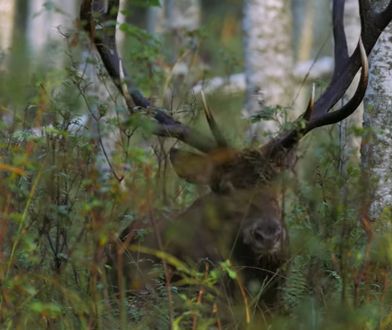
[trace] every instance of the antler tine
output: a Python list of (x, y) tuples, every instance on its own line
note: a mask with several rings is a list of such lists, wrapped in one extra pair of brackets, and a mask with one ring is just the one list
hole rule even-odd
[(311, 96), (309, 100), (307, 108), (304, 113), (302, 118), (307, 122), (309, 121), (312, 115), (314, 109), (315, 99), (315, 85), (313, 82), (312, 87)]
[(361, 103), (365, 94), (367, 88), (368, 82), (368, 60), (366, 52), (361, 37), (358, 44), (360, 51), (361, 65), (362, 67), (360, 81), (356, 90), (354, 94), (350, 100), (341, 108), (337, 110), (324, 114), (324, 115), (309, 121), (309, 123), (307, 126), (307, 132), (314, 128), (335, 123), (340, 121), (344, 119), (353, 113)]
[[(326, 115), (334, 105), (344, 94), (348, 86), (346, 88), (339, 90), (334, 89), (336, 83), (344, 71), (345, 66), (352, 60), (349, 56), (347, 43), (347, 39), (346, 34), (344, 28), (344, 13), (345, 5), (346, 1), (342, 0), (334, 0), (333, 3), (332, 13), (333, 17), (333, 25), (334, 47), (334, 59), (335, 65), (333, 73), (332, 78), (324, 94), (328, 93), (329, 90), (335, 90), (335, 103), (331, 104), (327, 107), (319, 107), (316, 105), (313, 113), (315, 117), (318, 117)], [(356, 72), (351, 78), (350, 84), (356, 73)], [(362, 60), (360, 65), (363, 65)], [(363, 21), (362, 17), (360, 21)], [(366, 57), (366, 51), (365, 54)]]
[(115, 38), (116, 30), (116, 23), (119, 7), (119, 0), (109, 0), (106, 9), (103, 0), (84, 0), (81, 6), (80, 15), (84, 30), (86, 30), (94, 44), (109, 75), (118, 89), (125, 99), (128, 109), (132, 115), (135, 111), (134, 105), (143, 108), (148, 109), (148, 112), (155, 121), (153, 127), (153, 134), (164, 137), (169, 137), (176, 138), (193, 147), (203, 152), (209, 152), (217, 147), (216, 142), (212, 139), (202, 135), (201, 133), (177, 121), (163, 110), (152, 107), (150, 101), (144, 97), (142, 93), (136, 88), (122, 64), (117, 50)]
[[(342, 61), (342, 64), (338, 66), (342, 69), (339, 75), (331, 81), (331, 83), (317, 101), (315, 107), (315, 113), (328, 112), (337, 102), (348, 88), (361, 65), (359, 45), (357, 46), (353, 54), (349, 57)], [(392, 0), (391, 0), (386, 8), (381, 12), (376, 14), (370, 5), (369, 0), (359, 0), (361, 20), (361, 37), (367, 54), (369, 54), (376, 42), (379, 36), (391, 20), (392, 16)], [(344, 2), (344, 0), (334, 0), (334, 7), (342, 5), (338, 3)]]
[[(359, 0), (361, 19), (361, 37), (355, 50), (350, 57), (347, 53), (347, 44), (344, 32), (343, 18), (344, 4), (344, 0), (334, 0), (333, 7), (333, 14), (335, 45), (335, 68), (333, 76), (329, 85), (323, 93), (315, 103), (310, 115), (308, 109), (296, 121), (293, 129), (282, 133), (264, 146), (262, 150), (266, 150), (270, 153), (278, 153), (283, 149), (289, 149), (296, 145), (299, 140), (308, 132), (313, 129), (325, 125), (332, 124), (344, 119), (354, 112), (361, 102), (364, 96), (366, 90), (368, 78), (368, 63), (367, 56), (374, 46), (379, 36), (386, 26), (392, 20), (392, 0), (389, 3), (383, 11), (376, 14), (372, 9), (368, 0)], [(362, 67), (360, 82), (354, 95), (350, 101), (340, 109), (330, 112), (332, 108), (343, 96), (358, 71)]]
[(225, 138), (220, 130), (207, 103), (205, 95), (203, 91), (201, 91), (201, 95), (203, 104), (204, 112), (205, 116), (211, 131), (218, 145), (218, 146), (223, 148), (228, 146), (228, 144)]

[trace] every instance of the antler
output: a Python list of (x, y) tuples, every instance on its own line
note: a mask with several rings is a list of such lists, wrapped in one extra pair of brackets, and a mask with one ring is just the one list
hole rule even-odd
[(149, 100), (137, 89), (133, 83), (131, 78), (123, 66), (117, 50), (115, 38), (116, 26), (119, 4), (119, 0), (108, 0), (106, 4), (104, 0), (84, 0), (81, 5), (80, 16), (84, 30), (88, 33), (96, 48), (109, 75), (118, 89), (125, 99), (128, 110), (132, 114), (143, 109), (149, 113), (154, 118), (153, 127), (153, 134), (164, 137), (171, 137), (176, 138), (193, 147), (203, 152), (210, 152), (218, 147), (218, 143), (212, 139), (203, 135), (199, 132), (179, 122), (172, 117), (164, 110), (153, 107)]
[[(282, 133), (270, 142), (263, 146), (263, 150), (268, 152), (271, 156), (284, 150), (290, 150), (307, 133), (315, 128), (335, 123), (344, 119), (354, 112), (360, 104), (365, 94), (368, 80), (368, 65), (367, 54), (369, 54), (381, 33), (392, 19), (392, 0), (382, 12), (375, 12), (371, 6), (369, 0), (359, 0), (361, 23), (362, 30), (359, 42), (353, 54), (349, 57), (343, 19), (345, 0), (333, 0), (333, 31), (335, 43), (334, 49), (335, 63), (335, 67), (331, 81), (327, 88), (316, 102), (311, 101), (305, 112), (295, 121), (293, 129)], [(330, 112), (334, 105), (341, 99), (360, 68), (362, 68), (360, 82), (354, 95), (342, 108)]]
[[(335, 67), (332, 78), (328, 86), (316, 102), (312, 97), (305, 112), (295, 121), (292, 129), (282, 133), (263, 146), (261, 150), (263, 154), (273, 158), (276, 155), (282, 155), (282, 151), (288, 151), (293, 148), (304, 135), (315, 128), (339, 122), (353, 113), (360, 104), (365, 94), (368, 80), (368, 65), (367, 56), (374, 46), (381, 33), (392, 19), (392, 0), (381, 12), (376, 12), (372, 7), (369, 0), (359, 0), (361, 24), (362, 29), (360, 39), (356, 48), (351, 57), (348, 51), (343, 19), (345, 0), (333, 0), (333, 23)], [(150, 116), (154, 118), (153, 133), (159, 136), (176, 138), (191, 146), (206, 153), (226, 146), (226, 142), (220, 134), (208, 108), (204, 102), (206, 118), (216, 140), (214, 140), (179, 122), (169, 115), (165, 110), (153, 107), (150, 103), (134, 85), (129, 75), (123, 67), (116, 48), (115, 37), (115, 24), (118, 12), (119, 0), (107, 0), (107, 6), (103, 0), (83, 0), (80, 15), (84, 28), (88, 33), (99, 53), (105, 67), (120, 92), (124, 96), (128, 108), (131, 114), (141, 109), (147, 111)], [(361, 78), (354, 96), (341, 109), (330, 111), (333, 107), (343, 96), (361, 67)]]

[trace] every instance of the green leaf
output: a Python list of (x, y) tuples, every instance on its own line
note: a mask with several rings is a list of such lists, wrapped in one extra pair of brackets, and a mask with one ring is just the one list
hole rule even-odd
[(280, 108), (278, 107), (264, 107), (263, 109), (257, 112), (251, 116), (251, 122), (254, 123), (258, 122), (262, 120), (272, 120)]
[(60, 315), (62, 311), (62, 309), (60, 305), (52, 303), (45, 303), (37, 301), (30, 304), (30, 308), (33, 312), (38, 313), (44, 316), (49, 317), (53, 317), (53, 318)]
[(221, 261), (220, 266), (221, 266), (223, 271), (227, 273), (230, 278), (234, 280), (235, 279), (237, 278), (237, 272), (233, 268), (231, 264), (230, 260), (226, 260), (222, 262)]

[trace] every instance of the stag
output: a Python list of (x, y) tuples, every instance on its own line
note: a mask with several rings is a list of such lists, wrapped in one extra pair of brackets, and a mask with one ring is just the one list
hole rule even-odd
[[(342, 121), (356, 110), (364, 97), (368, 81), (368, 56), (381, 33), (392, 19), (392, 1), (380, 12), (375, 11), (369, 0), (359, 0), (361, 24), (362, 29), (358, 43), (353, 53), (349, 55), (343, 23), (345, 0), (333, 0), (333, 24), (335, 68), (329, 85), (316, 101), (313, 95), (303, 114), (293, 122), (291, 126), (263, 145), (255, 148), (236, 149), (229, 144), (220, 132), (209, 110), (204, 111), (213, 136), (207, 136), (172, 117), (169, 112), (152, 104), (136, 87), (127, 71), (123, 66), (116, 48), (115, 27), (107, 22), (116, 20), (120, 0), (110, 0), (106, 3), (99, 0), (83, 0), (80, 14), (84, 29), (95, 46), (111, 79), (124, 99), (130, 114), (141, 113), (150, 121), (155, 135), (160, 137), (176, 139), (198, 151), (192, 152), (173, 148), (170, 152), (171, 163), (179, 176), (192, 183), (208, 185), (211, 191), (197, 200), (175, 220), (169, 221), (159, 238), (150, 239), (149, 246), (161, 248), (179, 258), (197, 261), (201, 259), (217, 261), (229, 258), (242, 269), (241, 274), (245, 283), (255, 280), (264, 281), (276, 276), (286, 261), (287, 235), (281, 212), (279, 190), (276, 182), (280, 174), (292, 164), (289, 160), (301, 139), (313, 129)], [(359, 70), (360, 80), (353, 96), (347, 103), (338, 109), (334, 107), (342, 98)], [(121, 237), (124, 242), (134, 242), (134, 227), (130, 227)], [(276, 296), (276, 284), (265, 295), (266, 300)], [(217, 218), (220, 225), (216, 228), (212, 225)], [(177, 231), (177, 235), (171, 230), (174, 226)]]

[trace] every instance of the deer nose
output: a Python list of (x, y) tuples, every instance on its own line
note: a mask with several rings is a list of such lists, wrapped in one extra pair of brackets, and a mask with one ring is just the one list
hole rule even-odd
[(279, 241), (281, 236), (281, 230), (280, 228), (276, 226), (276, 227), (265, 228), (261, 227), (257, 227), (253, 232), (254, 241), (267, 247), (272, 247), (275, 243)]

